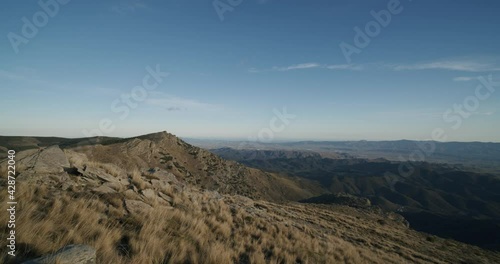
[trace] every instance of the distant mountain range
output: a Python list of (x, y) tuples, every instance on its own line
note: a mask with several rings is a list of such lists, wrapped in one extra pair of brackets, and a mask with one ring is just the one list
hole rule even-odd
[(395, 161), (412, 160), (423, 161), (437, 163), (447, 163), (467, 167), (476, 171), (500, 173), (500, 143), (466, 142), (444, 142), (403, 140), (395, 141), (310, 141), (275, 143), (247, 142), (241, 141), (204, 140), (187, 139), (191, 144), (208, 149), (217, 149), (226, 147), (241, 150), (282, 150), (316, 152), (327, 158), (338, 158), (355, 157), (371, 159), (382, 158)]
[(413, 228), (427, 232), (490, 248), (500, 249), (500, 175), (468, 171), (454, 165), (420, 162), (412, 163), (414, 171), (409, 175), (400, 175), (399, 168), (402, 163), (383, 159), (373, 159), (350, 158), (338, 159), (324, 158), (320, 155), (307, 152), (280, 150), (238, 150), (226, 148), (210, 150), (226, 159), (238, 161), (248, 166), (271, 172), (317, 181), (328, 191), (335, 194), (342, 193), (368, 198), (375, 204), (386, 210), (397, 212), (405, 216)]

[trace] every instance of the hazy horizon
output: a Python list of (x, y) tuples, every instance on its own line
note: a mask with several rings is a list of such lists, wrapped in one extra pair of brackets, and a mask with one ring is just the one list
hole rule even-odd
[[(442, 143), (452, 143), (456, 142), (463, 143), (500, 143), (500, 141), (440, 141), (425, 139), (410, 139), (406, 138), (396, 139), (325, 139), (303, 138), (275, 138), (271, 140), (261, 140), (257, 138), (251, 137), (244, 138), (242, 137), (225, 138), (219, 137), (186, 137), (181, 135), (173, 134), (176, 136), (184, 140), (214, 141), (218, 141), (239, 142), (243, 141), (266, 144), (269, 143), (289, 143), (309, 141), (312, 142), (343, 142), (354, 141), (352, 142), (361, 141), (373, 142), (392, 141), (432, 141)], [(74, 139), (85, 138), (83, 137), (69, 137), (54, 135), (36, 135), (28, 134), (14, 135), (10, 135), (0, 134), (0, 136), (9, 137), (50, 137), (61, 138)], [(132, 138), (152, 134), (164, 132), (170, 133), (167, 129), (162, 131), (149, 132), (142, 134), (138, 134), (119, 136), (109, 136), (105, 135), (105, 137), (128, 138)]]

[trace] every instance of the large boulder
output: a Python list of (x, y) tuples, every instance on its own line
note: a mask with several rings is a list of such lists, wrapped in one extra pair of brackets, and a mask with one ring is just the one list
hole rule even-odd
[(52, 146), (45, 148), (36, 150), (32, 150), (22, 151), (16, 154), (16, 167), (23, 168), (27, 171), (35, 173), (44, 174), (53, 174), (60, 173), (64, 172), (64, 168), (70, 167), (69, 162), (64, 152), (57, 146)]
[(96, 250), (88, 245), (69, 245), (60, 249), (54, 253), (49, 255), (25, 262), (23, 264), (51, 264), (55, 263), (62, 264), (96, 264)]

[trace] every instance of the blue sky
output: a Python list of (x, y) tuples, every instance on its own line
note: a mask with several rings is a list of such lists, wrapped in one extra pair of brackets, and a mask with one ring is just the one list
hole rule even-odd
[[(107, 136), (131, 136), (165, 130), (183, 137), (248, 139), (261, 138), (280, 140), (375, 140), (430, 139), (433, 131), (443, 129), (447, 141), (500, 141), (500, 85), (489, 91), (477, 77), (500, 83), (500, 1), (421, 1), (414, 0), (354, 1), (242, 0), (240, 4), (231, 7), (231, 1), (220, 0), (216, 6), (229, 8), (220, 17), (212, 1), (149, 0), (71, 1), (67, 4), (46, 0), (42, 3), (57, 3), (57, 11), (52, 4), (53, 16), (47, 15), (47, 21), (39, 20), (35, 36), (23, 35), (24, 16), (31, 24), (36, 19), (44, 19), (40, 12), (48, 13), (35, 1), (6, 0), (0, 12), (0, 103), (0, 135), (23, 135), (83, 137), (86, 131), (98, 131)], [(149, 66), (169, 73), (156, 88), (129, 110), (126, 117), (113, 110), (112, 104), (141, 84)], [(372, 22), (379, 23), (379, 30), (368, 36), (369, 44), (361, 48), (354, 43), (356, 26), (366, 35), (365, 26)], [(372, 16), (371, 11), (391, 14), (390, 22), (384, 27)], [(356, 47), (360, 53), (351, 53), (349, 62), (341, 48), (341, 42)], [(284, 110), (295, 117), (284, 125), (275, 113)], [(469, 103), (460, 115), (453, 107)], [(108, 129), (101, 129), (99, 123), (106, 119)], [(398, 12), (391, 13), (388, 6), (397, 7)], [(474, 92), (482, 85), (480, 92), (482, 100)]]

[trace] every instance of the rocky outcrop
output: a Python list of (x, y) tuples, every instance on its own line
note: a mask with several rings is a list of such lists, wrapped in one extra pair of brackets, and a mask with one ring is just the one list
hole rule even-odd
[(20, 152), (16, 154), (16, 167), (21, 168), (32, 173), (45, 174), (52, 174), (62, 173), (64, 169), (70, 166), (69, 162), (64, 152), (57, 146), (52, 146), (42, 149), (33, 149)]
[[(15, 156), (16, 164), (16, 171), (19, 173), (16, 178), (18, 181), (33, 182), (42, 183), (40, 182), (51, 184), (56, 186), (60, 186), (62, 190), (67, 190), (69, 187), (74, 186), (75, 183), (66, 172), (70, 166), (67, 156), (59, 146), (54, 145), (46, 148), (32, 149), (18, 152)], [(4, 164), (0, 164), (0, 167), (5, 166)]]
[(23, 264), (51, 264), (55, 263), (62, 264), (96, 264), (96, 250), (88, 245), (69, 245), (60, 249), (54, 253), (49, 255), (25, 262)]

